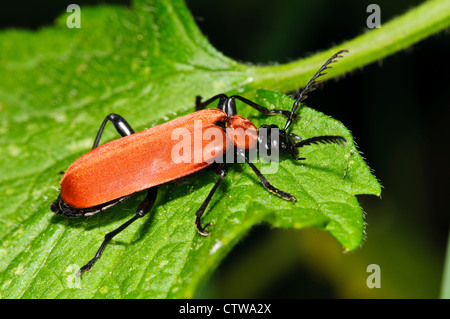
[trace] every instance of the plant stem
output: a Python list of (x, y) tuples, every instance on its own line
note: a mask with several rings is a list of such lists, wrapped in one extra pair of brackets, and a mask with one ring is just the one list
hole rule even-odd
[(281, 65), (257, 67), (250, 67), (248, 71), (255, 80), (247, 87), (254, 89), (261, 87), (276, 89), (285, 92), (294, 91), (299, 87), (304, 86), (311, 77), (330, 56), (341, 49), (348, 49), (349, 53), (345, 54), (348, 58), (340, 60), (339, 67), (329, 71), (328, 79), (362, 67), (408, 47), (438, 32), (450, 27), (450, 0), (433, 0), (427, 1), (404, 14), (380, 26), (380, 28), (371, 30), (349, 41), (307, 58)]
[(450, 299), (450, 231), (449, 231), (447, 248), (445, 264), (444, 265), (444, 269), (442, 281), (441, 294), (441, 298), (444, 299)]

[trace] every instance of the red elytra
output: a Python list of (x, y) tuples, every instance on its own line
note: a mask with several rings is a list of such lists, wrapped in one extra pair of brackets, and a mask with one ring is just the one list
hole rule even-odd
[[(243, 149), (256, 148), (257, 140), (257, 130), (252, 122), (238, 115), (227, 117), (226, 113), (218, 109), (204, 109), (145, 130), (107, 143), (93, 149), (75, 161), (66, 171), (60, 183), (61, 189), (61, 196), (65, 203), (79, 209), (93, 207), (182, 177), (198, 171), (212, 164), (214, 160), (226, 153), (231, 143)], [(195, 145), (194, 136), (198, 133), (194, 131), (195, 121), (200, 121), (202, 131), (201, 136), (209, 129), (216, 128), (216, 132), (222, 132), (222, 140), (209, 140), (201, 139), (202, 147), (193, 150), (192, 161), (178, 163), (174, 163), (172, 159), (172, 150), (179, 141), (172, 138), (172, 132), (178, 128), (186, 129), (192, 139), (190, 145)], [(223, 122), (228, 129), (226, 133), (214, 123)], [(202, 162), (194, 162), (194, 158), (202, 158)], [(213, 150), (205, 151), (206, 146), (212, 146)], [(243, 136), (247, 130), (251, 133)], [(196, 150), (202, 154), (195, 154)]]

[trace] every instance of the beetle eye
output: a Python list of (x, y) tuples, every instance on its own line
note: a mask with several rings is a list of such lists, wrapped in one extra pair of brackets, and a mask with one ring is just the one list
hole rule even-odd
[(258, 143), (259, 141), (260, 155), (261, 157), (267, 160), (266, 156), (269, 157), (273, 154), (279, 154), (280, 142), (280, 130), (278, 126), (274, 125), (262, 125), (259, 130)]

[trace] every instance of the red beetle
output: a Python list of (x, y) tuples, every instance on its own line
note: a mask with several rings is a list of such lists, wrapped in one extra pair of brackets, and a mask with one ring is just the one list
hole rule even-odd
[[(226, 154), (232, 153), (243, 158), (256, 174), (266, 189), (282, 198), (296, 202), (295, 197), (272, 186), (265, 177), (250, 161), (247, 155), (248, 151), (258, 147), (270, 153), (276, 148), (281, 152), (291, 154), (295, 160), (304, 160), (298, 156), (298, 148), (315, 143), (344, 143), (345, 139), (340, 136), (320, 136), (303, 140), (297, 135), (287, 132), (295, 117), (295, 113), (308, 92), (312, 91), (317, 83), (316, 78), (327, 73), (323, 73), (345, 50), (341, 50), (332, 56), (318, 71), (299, 94), (290, 111), (282, 110), (270, 110), (238, 95), (229, 97), (224, 94), (217, 95), (203, 102), (198, 95), (196, 99), (196, 112), (187, 115), (149, 129), (136, 133), (124, 118), (114, 113), (107, 116), (103, 122), (95, 139), (92, 150), (75, 161), (65, 172), (60, 183), (61, 191), (57, 199), (49, 206), (53, 212), (68, 217), (87, 217), (110, 208), (137, 192), (148, 189), (148, 194), (137, 210), (135, 216), (113, 231), (108, 233), (93, 259), (79, 270), (79, 274), (90, 269), (99, 258), (108, 242), (116, 235), (132, 223), (150, 211), (156, 198), (157, 186), (193, 173), (207, 167), (213, 167), (220, 176), (196, 214), (196, 228), (201, 235), (208, 235), (207, 227), (211, 225), (202, 226), (201, 218), (220, 183), (227, 174), (227, 167), (223, 160)], [(236, 109), (236, 98), (266, 115), (280, 114), (288, 118), (285, 127), (281, 129), (274, 125), (263, 125), (267, 130), (267, 135), (263, 136), (251, 121), (238, 115)], [(175, 130), (182, 130), (190, 136), (195, 135), (198, 121), (202, 124), (199, 132), (201, 136), (199, 147), (192, 148), (193, 157), (201, 160), (193, 161), (173, 161), (173, 152), (179, 142), (173, 136)], [(122, 138), (110, 142), (99, 146), (100, 139), (107, 121), (111, 121)], [(214, 140), (203, 137), (210, 129), (214, 129), (216, 134)], [(217, 109), (204, 109), (215, 100), (219, 100)]]

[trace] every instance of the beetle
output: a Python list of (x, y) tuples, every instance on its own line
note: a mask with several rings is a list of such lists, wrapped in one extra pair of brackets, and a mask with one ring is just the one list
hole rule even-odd
[[(97, 134), (91, 151), (77, 159), (65, 172), (60, 182), (60, 193), (55, 201), (51, 203), (50, 210), (57, 214), (67, 217), (88, 217), (103, 211), (123, 201), (139, 191), (148, 190), (145, 199), (138, 207), (134, 216), (112, 232), (107, 233), (94, 257), (78, 271), (79, 275), (91, 269), (113, 237), (150, 211), (156, 199), (158, 185), (172, 181), (209, 167), (213, 168), (219, 176), (213, 187), (196, 213), (195, 225), (199, 234), (206, 236), (210, 234), (207, 229), (211, 224), (202, 225), (201, 219), (211, 199), (228, 172), (227, 165), (218, 160), (228, 153), (239, 154), (251, 168), (266, 189), (272, 193), (295, 203), (296, 197), (273, 186), (249, 159), (246, 152), (257, 147), (263, 148), (268, 152), (278, 148), (281, 153), (290, 154), (294, 160), (305, 160), (298, 156), (298, 149), (308, 145), (320, 143), (331, 143), (342, 144), (347, 141), (341, 136), (321, 136), (305, 139), (293, 133), (287, 132), (297, 116), (296, 111), (306, 98), (308, 93), (315, 89), (318, 82), (317, 78), (325, 74), (324, 70), (331, 68), (330, 64), (337, 61), (346, 50), (341, 50), (328, 59), (300, 92), (293, 105), (291, 110), (268, 109), (239, 95), (228, 96), (224, 94), (218, 94), (203, 102), (200, 96), (196, 96), (196, 112), (184, 116), (137, 133), (132, 128), (124, 118), (114, 113), (108, 115), (103, 121)], [(208, 155), (200, 161), (174, 163), (169, 155), (177, 142), (173, 140), (172, 131), (181, 128), (191, 133), (195, 127), (195, 120), (203, 123), (201, 130), (203, 134), (210, 128), (219, 129), (222, 138), (216, 139), (212, 142), (201, 140), (200, 151), (210, 148)], [(275, 125), (262, 125), (259, 131), (251, 121), (237, 114), (236, 99), (266, 115), (281, 115), (287, 118), (285, 126), (281, 129)], [(122, 137), (99, 146), (101, 137), (108, 121), (112, 123), (117, 131)], [(216, 109), (205, 108), (210, 104), (218, 100), (218, 105)], [(262, 128), (268, 129), (265, 139), (259, 132)], [(242, 129), (251, 132), (242, 139)]]

